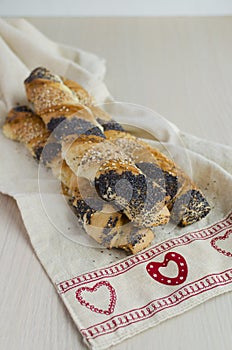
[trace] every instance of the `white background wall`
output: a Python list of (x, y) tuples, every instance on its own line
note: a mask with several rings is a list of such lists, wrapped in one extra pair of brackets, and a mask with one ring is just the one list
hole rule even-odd
[(232, 0), (61, 0), (7, 0), (0, 0), (0, 16), (7, 16), (84, 16), (154, 16), (187, 15), (228, 15), (232, 14)]

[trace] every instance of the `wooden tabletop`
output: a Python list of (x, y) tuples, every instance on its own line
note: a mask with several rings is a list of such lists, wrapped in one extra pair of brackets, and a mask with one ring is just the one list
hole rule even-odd
[[(206, 139), (232, 146), (232, 25), (232, 17), (199, 18), (183, 17), (176, 18), (30, 18), (31, 23), (52, 39), (93, 52), (105, 58), (107, 62), (106, 84), (114, 97), (120, 101), (131, 102), (147, 106), (157, 111), (184, 131)], [(46, 350), (67, 350), (86, 349), (73, 322), (34, 253), (29, 240), (18, 209), (13, 199), (0, 193), (0, 253), (1, 274), (0, 293), (1, 297), (0, 310), (0, 349), (15, 350), (41, 349)], [(232, 341), (231, 325), (232, 321), (232, 293), (227, 293), (211, 300), (177, 317), (173, 318), (114, 347), (115, 350), (138, 350), (145, 347), (149, 350), (192, 349), (230, 350)]]

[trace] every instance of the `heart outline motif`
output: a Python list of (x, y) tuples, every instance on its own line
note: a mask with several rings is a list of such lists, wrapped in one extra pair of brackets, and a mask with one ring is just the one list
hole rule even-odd
[[(81, 305), (86, 307), (91, 311), (97, 313), (108, 315), (112, 314), (114, 310), (116, 304), (117, 298), (116, 292), (112, 285), (107, 281), (101, 281), (97, 283), (92, 287), (82, 287), (76, 290), (76, 298)], [(82, 296), (82, 294), (84, 291), (92, 293), (96, 292), (102, 286), (106, 287), (110, 293), (109, 303), (108, 308), (104, 310), (105, 309), (98, 308), (92, 304), (91, 304), (85, 300)]]
[(217, 246), (216, 242), (221, 240), (223, 241), (229, 238), (230, 234), (232, 234), (232, 230), (230, 229), (231, 230), (227, 230), (225, 234), (221, 236), (218, 236), (214, 238), (210, 241), (211, 246), (220, 253), (228, 257), (232, 257), (232, 253), (229, 251), (227, 251)]
[[(146, 269), (148, 274), (156, 281), (162, 284), (169, 285), (179, 285), (185, 282), (186, 279), (188, 274), (188, 268), (187, 263), (184, 257), (178, 253), (174, 252), (168, 252), (164, 257), (163, 261), (161, 262), (151, 262), (146, 265)], [(167, 267), (169, 261), (173, 261), (177, 264), (178, 270), (178, 275), (175, 277), (169, 277), (165, 276), (159, 272), (159, 268), (163, 267)]]

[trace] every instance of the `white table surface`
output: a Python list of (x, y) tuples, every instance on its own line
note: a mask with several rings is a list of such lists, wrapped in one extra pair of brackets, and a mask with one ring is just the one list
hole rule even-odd
[[(232, 145), (232, 17), (212, 18), (187, 18), (73, 18), (68, 19), (30, 18), (31, 23), (52, 39), (97, 53), (107, 60), (106, 83), (112, 94), (119, 101), (134, 102), (154, 109), (185, 131), (212, 141)], [(0, 194), (0, 298), (0, 349), (7, 350), (67, 350), (86, 349), (72, 320), (35, 255), (31, 246), (17, 206), (12, 198)], [(211, 300), (177, 317), (173, 318), (114, 347), (115, 350), (138, 350), (142, 348), (162, 350), (179, 349), (193, 349), (230, 350), (232, 342), (232, 293), (227, 293)]]

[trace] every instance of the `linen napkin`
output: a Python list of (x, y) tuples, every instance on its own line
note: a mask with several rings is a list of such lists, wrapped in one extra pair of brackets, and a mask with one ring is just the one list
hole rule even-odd
[(212, 207), (211, 213), (203, 220), (189, 227), (181, 228), (170, 225), (155, 229), (156, 237), (151, 247), (134, 256), (128, 256), (124, 251), (104, 249), (84, 233), (73, 214), (60, 194), (60, 185), (51, 174), (36, 163), (22, 145), (7, 139), (0, 133), (1, 153), (0, 190), (16, 199), (32, 245), (34, 250), (70, 313), (87, 346), (92, 349), (104, 349), (185, 311), (215, 296), (232, 290), (232, 209), (230, 192), (232, 188), (232, 149), (227, 146), (211, 143), (181, 132), (173, 125), (152, 111), (136, 105), (115, 103), (104, 83), (105, 61), (90, 53), (55, 43), (45, 37), (26, 21), (21, 18), (10, 21), (0, 20), (0, 121), (2, 125), (7, 111), (17, 103), (27, 103), (22, 82), (32, 69), (38, 66), (44, 66), (56, 73), (77, 81), (95, 96), (97, 103), (101, 105), (121, 123), (144, 138), (154, 134), (154, 141), (149, 137), (148, 142), (168, 154), (187, 171), (205, 194)]

